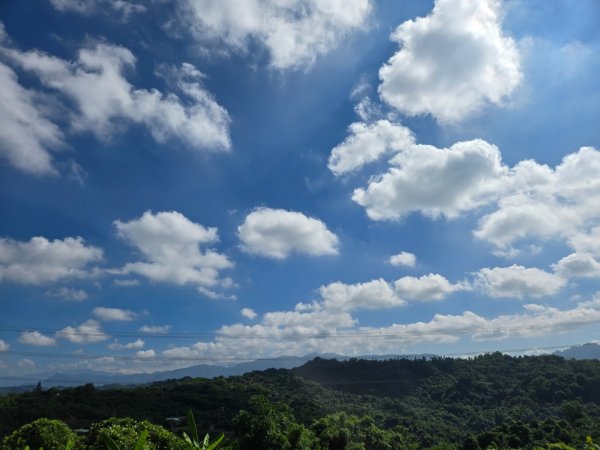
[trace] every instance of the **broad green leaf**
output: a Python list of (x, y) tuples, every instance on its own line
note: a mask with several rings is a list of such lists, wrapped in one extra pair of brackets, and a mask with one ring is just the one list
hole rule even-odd
[(143, 450), (145, 444), (149, 433), (148, 430), (144, 430), (139, 437), (134, 448), (134, 450)]
[(197, 428), (194, 416), (192, 411), (191, 409), (187, 411), (189, 431), (192, 439), (194, 443), (199, 443), (199, 440)]
[(220, 443), (224, 438), (224, 434), (220, 434), (222, 435), (218, 438), (212, 443), (207, 447), (206, 446), (205, 450), (214, 450)]
[(116, 443), (108, 434), (104, 433), (103, 432), (100, 436), (101, 439), (109, 450), (120, 450), (119, 446)]
[(183, 437), (185, 441), (193, 447), (193, 443), (192, 441), (186, 432), (183, 432)]

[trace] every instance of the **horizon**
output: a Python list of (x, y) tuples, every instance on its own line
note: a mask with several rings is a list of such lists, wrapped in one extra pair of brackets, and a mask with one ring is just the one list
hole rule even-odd
[(164, 371), (206, 363), (218, 364), (329, 353), (347, 356), (399, 354), (463, 355), (501, 351), (550, 351), (600, 340), (600, 136), (596, 122), (600, 114), (598, 2), (486, 0), (474, 4), (460, 0), (354, 0), (343, 3), (259, 1), (242, 7), (234, 0), (111, 1), (105, 0), (43, 0), (34, 4), (9, 0), (0, 6), (0, 352), (0, 375), (24, 381), (45, 373), (91, 369), (117, 374), (125, 370)]
[[(312, 353), (301, 356), (278, 356), (245, 361), (219, 363), (215, 361), (172, 369), (141, 371), (134, 369), (118, 371), (103, 371), (99, 369), (80, 369), (61, 372), (39, 372), (37, 377), (28, 378), (16, 377), (0, 377), (0, 388), (7, 392), (18, 392), (39, 383), (42, 388), (68, 388), (91, 384), (102, 387), (111, 386), (135, 386), (162, 381), (189, 377), (210, 379), (222, 376), (226, 377), (241, 376), (256, 371), (279, 369), (289, 370), (301, 367), (316, 360), (331, 360), (342, 362), (353, 360), (384, 362), (398, 360), (408, 360), (444, 358), (466, 360), (493, 355), (497, 353), (514, 358), (527, 357), (558, 356), (569, 359), (599, 359), (598, 355), (582, 357), (572, 355), (579, 349), (590, 345), (600, 348), (598, 343), (592, 342), (575, 346), (529, 349), (516, 349), (503, 351), (438, 354), (425, 353), (415, 354), (397, 354), (348, 356), (328, 353), (322, 354)], [(264, 366), (264, 362), (273, 362), (273, 365)], [(564, 356), (563, 352), (571, 352), (571, 356)]]

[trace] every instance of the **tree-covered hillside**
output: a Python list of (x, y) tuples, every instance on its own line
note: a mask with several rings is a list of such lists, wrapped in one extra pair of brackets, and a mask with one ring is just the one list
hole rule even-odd
[(364, 427), (384, 433), (396, 433), (394, 438), (423, 449), (436, 445), (473, 446), (507, 448), (528, 448), (558, 441), (581, 448), (587, 435), (600, 442), (600, 361), (566, 360), (558, 356), (511, 357), (497, 353), (469, 359), (435, 358), (431, 360), (343, 361), (316, 359), (294, 370), (268, 370), (229, 378), (172, 380), (129, 389), (97, 389), (90, 385), (66, 389), (35, 390), (22, 394), (11, 394), (0, 397), (0, 434), (6, 435), (18, 427), (41, 417), (62, 420), (72, 428), (89, 427), (92, 423), (113, 417), (129, 417), (162, 425), (166, 425), (166, 418), (183, 416), (188, 409), (193, 409), (200, 429), (214, 434), (224, 432), (233, 442), (244, 435), (241, 418), (259, 415), (256, 411), (245, 416), (240, 410), (252, 411), (258, 404), (256, 398), (264, 398), (267, 404), (285, 404), (289, 422), (298, 424), (317, 437), (325, 430)]

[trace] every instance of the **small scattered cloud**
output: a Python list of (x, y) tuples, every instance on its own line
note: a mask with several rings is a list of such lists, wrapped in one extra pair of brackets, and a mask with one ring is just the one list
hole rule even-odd
[(47, 336), (43, 334), (38, 331), (26, 331), (22, 332), (18, 340), (21, 343), (29, 345), (40, 346), (52, 346), (56, 344), (56, 339), (53, 337)]
[(231, 284), (229, 278), (220, 278), (220, 271), (234, 267), (232, 263), (225, 255), (210, 248), (201, 248), (218, 242), (217, 229), (204, 226), (193, 222), (177, 211), (153, 213), (147, 210), (140, 218), (125, 222), (117, 220), (114, 224), (120, 237), (136, 248), (144, 259), (138, 262), (128, 263), (120, 269), (112, 271), (118, 275), (133, 274), (143, 276), (153, 281), (184, 285), (194, 285), (203, 294), (214, 293), (214, 288), (227, 288)]
[(332, 149), (328, 162), (328, 167), (334, 175), (338, 176), (356, 171), (368, 163), (376, 161), (386, 154), (395, 153), (411, 147), (415, 145), (415, 138), (410, 129), (399, 124), (393, 123), (387, 120), (380, 120), (372, 124), (357, 122), (349, 126), (349, 135), (343, 142)]
[(398, 266), (413, 267), (416, 265), (417, 259), (413, 253), (402, 251), (401, 253), (393, 255), (388, 259), (388, 263), (394, 266)]
[(570, 233), (568, 237), (568, 245), (576, 251), (576, 252), (585, 254), (587, 253), (600, 256), (600, 226), (593, 226), (586, 230), (579, 230), (573, 233)]
[(486, 204), (497, 197), (498, 180), (507, 170), (501, 163), (500, 153), (497, 147), (482, 140), (457, 142), (448, 149), (442, 149), (426, 145), (415, 145), (396, 153), (390, 162), (391, 166), (386, 173), (376, 177), (372, 177), (367, 188), (360, 188), (355, 190), (352, 197), (354, 201), (365, 208), (369, 217), (374, 220), (398, 220), (412, 212), (418, 211), (429, 217), (435, 218), (442, 215), (449, 218), (456, 218), (462, 213)]
[(248, 319), (251, 320), (255, 319), (257, 316), (257, 314), (253, 309), (249, 308), (242, 308), (240, 311), (240, 313), (243, 317)]
[(132, 287), (139, 286), (141, 282), (137, 279), (115, 279), (114, 281), (114, 285), (121, 287)]
[[(208, 298), (214, 300), (236, 300), (237, 296), (233, 294), (227, 295), (221, 292), (217, 292), (200, 286), (197, 288), (198, 292), (202, 294)], [(230, 288), (226, 280), (220, 285), (225, 288)]]
[(57, 239), (51, 241), (43, 237), (34, 237), (27, 241), (18, 241), (6, 238), (0, 238), (0, 282), (7, 281), (22, 284), (37, 284), (50, 283), (65, 279), (84, 278), (91, 276), (90, 264), (100, 262), (103, 258), (102, 250), (93, 246), (88, 246), (81, 237), (69, 237), (61, 240)]
[(68, 161), (70, 162), (66, 165), (67, 169), (67, 174), (68, 178), (69, 178), (77, 183), (81, 186), (85, 186), (85, 180), (88, 178), (89, 174), (81, 165), (74, 161)]
[(255, 42), (265, 48), (269, 54), (271, 67), (282, 70), (309, 66), (319, 57), (331, 51), (349, 34), (364, 27), (372, 9), (371, 0), (349, 0), (342, 2), (324, 2), (316, 0), (294, 0), (283, 2), (275, 0), (269, 0), (258, 2), (240, 2), (236, 0), (221, 0), (217, 2), (206, 0), (182, 0), (180, 4), (183, 10), (179, 23), (186, 25), (199, 40), (215, 47), (215, 43), (223, 43), (227, 47), (245, 53)]
[(9, 343), (5, 342), (4, 340), (0, 339), (0, 353), (8, 351), (10, 348), (10, 347)]
[(566, 279), (575, 278), (600, 278), (600, 263), (592, 254), (578, 253), (573, 253), (561, 259), (552, 266), (555, 272), (562, 277)]
[(147, 350), (141, 350), (136, 352), (136, 356), (139, 358), (145, 359), (150, 358), (154, 358), (156, 355), (155, 351), (153, 349), (149, 349)]
[(68, 326), (57, 332), (55, 337), (71, 341), (69, 342), (80, 344), (101, 342), (110, 338), (102, 329), (100, 323), (91, 319), (76, 327)]
[(422, 302), (439, 301), (443, 300), (450, 294), (454, 292), (464, 290), (468, 288), (464, 283), (451, 284), (446, 278), (438, 274), (431, 274), (422, 276), (418, 278), (409, 276), (398, 279), (394, 284), (395, 291), (401, 297)]
[(34, 369), (36, 366), (35, 362), (30, 359), (26, 358), (22, 359), (17, 362), (17, 366), (22, 369), (28, 369), (26, 370)]
[(519, 84), (522, 78), (519, 52), (512, 38), (504, 35), (501, 26), (501, 2), (494, 0), (482, 0), (474, 3), (467, 0), (437, 0), (430, 15), (402, 23), (390, 37), (402, 47), (379, 70), (380, 83), (379, 92), (383, 100), (403, 113), (411, 116), (425, 114), (430, 114), (441, 122), (457, 122), (473, 114), (487, 104), (501, 105)]
[(170, 325), (142, 325), (144, 326), (140, 327), (138, 331), (142, 333), (151, 334), (166, 334), (170, 331), (171, 327)]
[(315, 256), (324, 255), (334, 255), (338, 254), (339, 241), (337, 236), (329, 230), (325, 224), (321, 221), (298, 212), (280, 209), (262, 208), (257, 208), (246, 217), (244, 223), (238, 227), (238, 236), (242, 244), (242, 248), (245, 252), (275, 259), (285, 259), (293, 253), (306, 254)]
[(137, 339), (137, 340), (124, 344), (120, 343), (117, 339), (112, 343), (107, 345), (107, 348), (111, 350), (137, 349), (135, 350), (141, 349), (145, 346), (145, 342), (141, 339)]
[(559, 290), (565, 286), (566, 280), (555, 274), (547, 272), (537, 268), (528, 268), (518, 265), (513, 265), (508, 267), (483, 268), (475, 273), (474, 286), (486, 294), (492, 297), (498, 297), (523, 299), (528, 297), (535, 298), (557, 294)]
[[(588, 242), (585, 236), (592, 231), (600, 216), (600, 203), (594, 194), (600, 186), (600, 152), (590, 147), (583, 147), (576, 152), (566, 155), (554, 169), (530, 160), (523, 161), (516, 165), (504, 179), (499, 181), (497, 208), (481, 218), (474, 233), (476, 237), (491, 243), (502, 250), (510, 249), (516, 242), (532, 238), (544, 239), (561, 238), (571, 245)], [(583, 246), (580, 253), (590, 253), (595, 246), (587, 247)]]
[(137, 318), (137, 314), (133, 311), (116, 308), (102, 307), (95, 307), (92, 313), (97, 319), (104, 321), (131, 321)]
[(120, 15), (123, 20), (126, 20), (133, 14), (145, 12), (147, 8), (143, 4), (125, 0), (50, 0), (50, 2), (55, 9), (62, 12), (71, 12), (80, 14), (85, 16), (89, 16), (101, 13), (110, 14), (113, 18), (115, 14)]
[(8, 66), (0, 61), (0, 83), (3, 87), (0, 91), (0, 156), (10, 162), (13, 166), (21, 171), (37, 175), (57, 173), (53, 163), (52, 153), (65, 147), (65, 137), (59, 126), (53, 121), (53, 117), (41, 107), (46, 99), (43, 95), (33, 90), (23, 87), (19, 82), (17, 74)]
[(328, 310), (337, 310), (344, 311), (372, 309), (382, 309), (403, 306), (405, 303), (403, 299), (398, 296), (390, 284), (381, 278), (364, 283), (348, 284), (337, 282), (321, 287), (319, 291), (322, 299), (318, 306)]
[(60, 298), (64, 300), (71, 301), (83, 301), (87, 300), (89, 296), (86, 291), (82, 289), (78, 289), (63, 287), (59, 287), (46, 291), (45, 295), (51, 297)]

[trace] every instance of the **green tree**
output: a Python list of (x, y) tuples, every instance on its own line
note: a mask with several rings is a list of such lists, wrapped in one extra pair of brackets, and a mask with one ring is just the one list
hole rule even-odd
[(8, 436), (5, 437), (0, 448), (3, 450), (8, 450), (21, 449), (27, 446), (32, 449), (38, 449), (43, 447), (46, 450), (65, 450), (65, 448), (72, 448), (77, 440), (76, 436), (66, 424), (58, 420), (54, 420), (41, 418), (21, 427)]
[(384, 430), (378, 427), (372, 418), (367, 416), (363, 417), (351, 416), (344, 413), (335, 413), (322, 418), (316, 421), (311, 428), (317, 437), (319, 448), (325, 450), (349, 450), (353, 449), (376, 450), (389, 450), (418, 448), (400, 429)]
[(311, 432), (302, 425), (297, 423), (292, 413), (287, 405), (280, 403), (273, 404), (260, 395), (250, 399), (249, 409), (240, 411), (234, 422), (237, 439), (237, 450), (310, 450), (314, 442), (314, 438)]
[(95, 424), (90, 429), (85, 441), (85, 448), (92, 450), (106, 450), (106, 445), (103, 436), (107, 436), (114, 441), (117, 446), (122, 449), (133, 449), (144, 431), (147, 431), (147, 437), (142, 448), (145, 450), (184, 450), (188, 448), (186, 442), (164, 428), (146, 421), (136, 421), (130, 418), (111, 418)]

